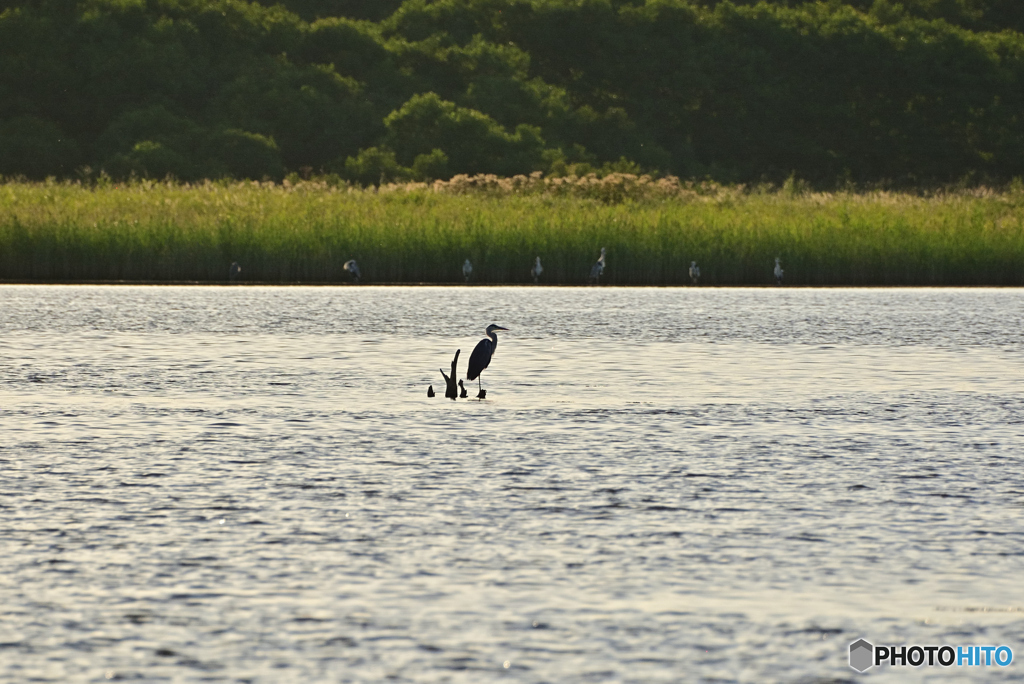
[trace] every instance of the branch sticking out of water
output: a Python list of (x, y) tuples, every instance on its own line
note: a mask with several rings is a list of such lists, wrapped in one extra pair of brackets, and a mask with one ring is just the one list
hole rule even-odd
[(445, 397), (454, 400), (458, 397), (457, 370), (457, 363), (461, 350), (457, 350), (451, 364), (451, 374), (450, 376), (444, 373), (443, 369), (439, 369), (446, 382), (446, 388)]

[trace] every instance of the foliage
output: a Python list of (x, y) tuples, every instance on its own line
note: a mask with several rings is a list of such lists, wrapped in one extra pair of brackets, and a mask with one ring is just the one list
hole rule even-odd
[(443, 151), (447, 158), (447, 168), (457, 173), (481, 172), (506, 175), (528, 172), (536, 168), (541, 159), (544, 144), (538, 128), (521, 123), (512, 134), (485, 114), (441, 100), (434, 92), (415, 96), (383, 121), (388, 131), (387, 140), (393, 148), (401, 151), (405, 161), (409, 162), (434, 150)]
[(347, 157), (342, 173), (345, 177), (361, 185), (366, 186), (410, 179), (411, 173), (409, 169), (401, 166), (398, 162), (393, 151), (386, 148), (371, 147), (360, 151), (356, 157)]
[(0, 121), (0, 174), (22, 174), (32, 177), (42, 177), (46, 175), (59, 173), (68, 174), (74, 169), (81, 157), (81, 152), (75, 141), (62, 132), (59, 126), (51, 121), (29, 116), (18, 116), (5, 121)]
[(1008, 180), (1024, 172), (1024, 3), (1016, 0), (277, 0), (14, 0), (0, 4), (0, 174), (73, 178), (81, 167), (102, 170), (114, 178), (272, 178), (332, 170), (359, 184), (486, 173), (580, 175), (630, 170), (730, 182), (774, 182), (795, 176), (820, 189), (865, 182), (907, 186)]

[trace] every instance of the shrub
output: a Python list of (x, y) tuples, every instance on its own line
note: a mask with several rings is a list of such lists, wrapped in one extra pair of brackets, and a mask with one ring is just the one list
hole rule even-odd
[(344, 163), (342, 175), (349, 180), (364, 186), (368, 186), (404, 180), (412, 176), (411, 170), (402, 166), (397, 162), (395, 154), (392, 150), (385, 148), (373, 147), (360, 151), (356, 157), (347, 157)]

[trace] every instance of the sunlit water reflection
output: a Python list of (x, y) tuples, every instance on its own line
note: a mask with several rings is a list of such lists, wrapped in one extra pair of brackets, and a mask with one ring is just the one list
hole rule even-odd
[[(861, 636), (878, 643), (1008, 644), (1019, 662), (970, 675), (998, 681), (1024, 678), (1024, 485), (1021, 480), (1024, 445), (1024, 293), (1016, 290), (859, 290), (719, 289), (31, 287), (0, 287), (0, 592), (0, 677), (7, 681), (369, 681), (534, 682), (816, 681), (852, 678), (846, 646)], [(491, 321), (509, 327), (483, 380), (488, 401), (427, 399), (427, 384), (441, 390), (455, 348), (467, 356)], [(926, 669), (872, 672), (879, 681), (949, 679), (965, 673)]]

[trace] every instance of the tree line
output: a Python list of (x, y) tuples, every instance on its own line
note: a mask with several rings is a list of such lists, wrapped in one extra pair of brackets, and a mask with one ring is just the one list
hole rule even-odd
[(1024, 175), (1024, 3), (1014, 0), (830, 0), (826, 2), (726, 0), (270, 0), (0, 0), (0, 175), (33, 178), (55, 177), (254, 178), (332, 174), (354, 183), (449, 178), (456, 174), (576, 174), (639, 171), (729, 182), (779, 182), (793, 176), (819, 186), (871, 183), (916, 184), (1005, 180)]

